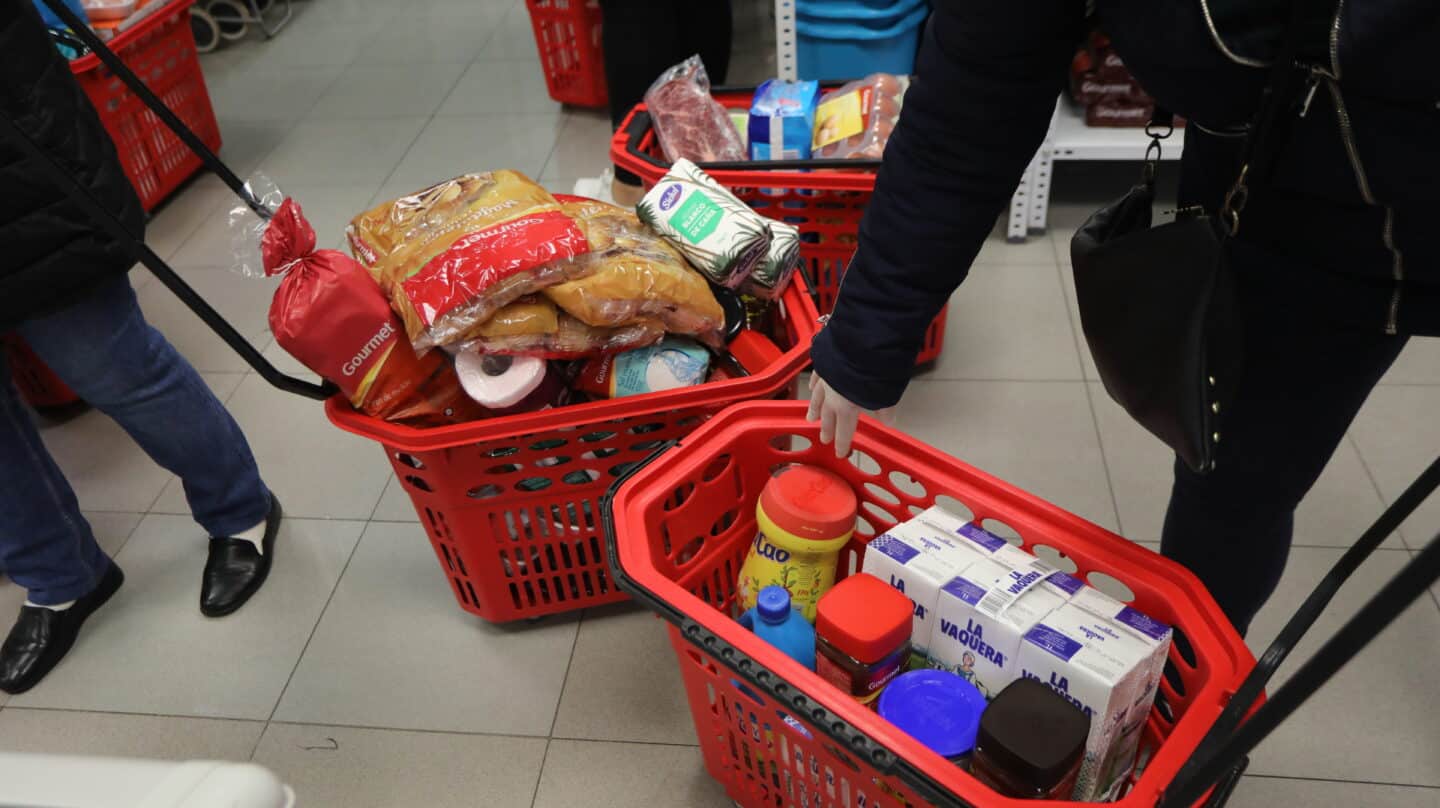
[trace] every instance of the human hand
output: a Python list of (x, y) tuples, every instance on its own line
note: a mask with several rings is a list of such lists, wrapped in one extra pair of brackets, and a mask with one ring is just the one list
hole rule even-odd
[[(842, 458), (849, 456), (859, 416), (864, 409), (848, 400), (834, 390), (817, 374), (812, 374), (810, 401), (806, 420), (820, 422), (820, 439), (823, 444), (834, 444), (836, 456)], [(873, 412), (885, 423), (894, 423), (894, 407)]]

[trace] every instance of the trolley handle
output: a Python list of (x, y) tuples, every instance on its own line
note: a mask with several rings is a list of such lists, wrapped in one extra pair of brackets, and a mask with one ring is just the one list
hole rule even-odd
[(618, 587), (674, 625), (686, 639), (726, 666), (731, 672), (807, 721), (841, 748), (855, 755), (885, 775), (898, 777), (930, 804), (944, 808), (975, 808), (968, 803), (961, 801), (919, 769), (803, 693), (675, 607), (665, 602), (629, 576), (619, 562), (618, 543), (613, 514), (613, 499), (623, 484), (681, 441), (672, 439), (617, 477), (600, 501), (601, 522), (612, 576)]

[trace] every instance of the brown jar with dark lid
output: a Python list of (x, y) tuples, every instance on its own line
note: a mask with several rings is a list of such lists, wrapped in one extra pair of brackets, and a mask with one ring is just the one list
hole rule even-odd
[(1079, 709), (1038, 681), (1022, 677), (1006, 687), (990, 704), (982, 716), (971, 764), (972, 775), (1003, 796), (1022, 799), (1068, 799), (1074, 790), (1089, 731), (1089, 719)]

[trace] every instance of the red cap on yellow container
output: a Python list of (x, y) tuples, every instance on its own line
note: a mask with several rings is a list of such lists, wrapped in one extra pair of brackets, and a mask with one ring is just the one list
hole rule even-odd
[(758, 505), (777, 528), (801, 538), (824, 541), (847, 535), (854, 530), (857, 507), (857, 498), (850, 484), (838, 475), (825, 469), (806, 465), (791, 465), (778, 470), (763, 488)]

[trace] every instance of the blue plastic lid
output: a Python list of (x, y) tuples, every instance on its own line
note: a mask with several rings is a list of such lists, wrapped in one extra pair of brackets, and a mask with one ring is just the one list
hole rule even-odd
[(943, 757), (952, 758), (967, 754), (973, 749), (981, 717), (987, 705), (985, 698), (972, 684), (956, 674), (937, 670), (918, 670), (903, 674), (891, 682), (881, 693), (878, 706), (880, 715), (906, 733)]
[(774, 624), (782, 623), (789, 617), (791, 610), (791, 596), (787, 589), (777, 584), (763, 587), (758, 596), (756, 605), (758, 615), (767, 622)]

